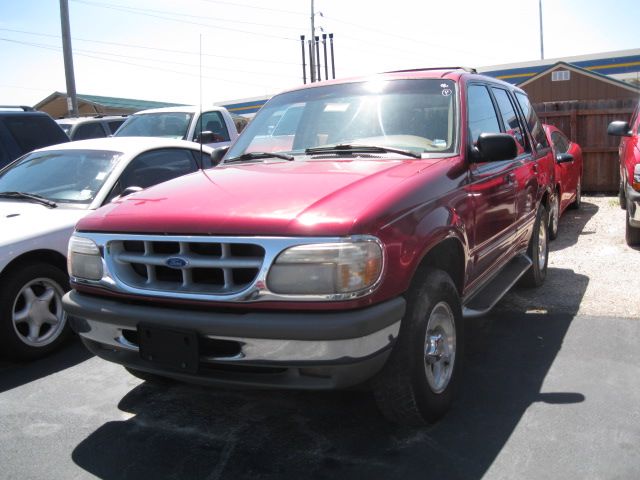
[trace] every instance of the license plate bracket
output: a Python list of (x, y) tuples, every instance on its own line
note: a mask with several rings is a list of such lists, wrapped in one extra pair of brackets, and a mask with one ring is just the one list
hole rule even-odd
[(197, 373), (199, 360), (198, 338), (196, 332), (187, 330), (162, 327), (149, 324), (138, 324), (139, 353), (142, 359), (153, 364), (177, 371), (188, 373)]

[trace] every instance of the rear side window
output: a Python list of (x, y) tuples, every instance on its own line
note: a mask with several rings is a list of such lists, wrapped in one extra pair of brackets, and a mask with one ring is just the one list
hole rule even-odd
[(99, 122), (93, 122), (84, 124), (78, 126), (73, 136), (73, 140), (81, 140), (95, 138), (107, 137), (102, 126)]
[(524, 114), (527, 123), (535, 143), (536, 143), (536, 149), (541, 149), (549, 147), (548, 141), (542, 125), (529, 101), (528, 97), (522, 93), (516, 92), (517, 100)]
[(7, 116), (3, 121), (10, 133), (14, 138), (16, 142), (25, 153), (35, 149), (68, 141), (68, 137), (52, 119), (44, 116), (21, 115), (19, 116)]
[(114, 134), (117, 130), (124, 122), (126, 120), (122, 119), (124, 120), (119, 120), (109, 121), (108, 124), (111, 134)]
[(481, 133), (500, 133), (500, 128), (498, 118), (490, 95), (486, 87), (482, 85), (470, 85), (468, 89), (468, 107), (469, 129), (471, 141), (475, 144), (478, 138)]
[(518, 150), (518, 152), (524, 152), (529, 150), (522, 129), (520, 122), (516, 113), (515, 108), (506, 90), (498, 88), (492, 88), (494, 95), (500, 111), (506, 133), (512, 135), (516, 141)]

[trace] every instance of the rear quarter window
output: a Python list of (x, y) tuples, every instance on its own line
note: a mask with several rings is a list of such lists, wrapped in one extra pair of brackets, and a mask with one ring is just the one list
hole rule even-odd
[(42, 116), (23, 115), (7, 117), (3, 119), (4, 124), (23, 152), (27, 152), (47, 146), (69, 141), (68, 137), (54, 121), (48, 117)]

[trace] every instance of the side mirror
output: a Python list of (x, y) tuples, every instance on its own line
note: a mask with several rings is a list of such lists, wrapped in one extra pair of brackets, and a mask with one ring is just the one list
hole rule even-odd
[(500, 133), (482, 133), (478, 138), (477, 144), (475, 148), (475, 153), (471, 159), (476, 162), (500, 161), (514, 159), (517, 155), (517, 148), (515, 140), (510, 134)]
[(214, 167), (218, 165), (225, 155), (229, 149), (229, 146), (222, 146), (224, 147), (219, 147), (214, 149), (211, 154), (211, 160)]
[(558, 164), (565, 163), (573, 162), (574, 158), (572, 154), (566, 153), (561, 153), (556, 155), (556, 161)]
[(197, 135), (194, 139), (195, 142), (205, 144), (214, 143), (223, 141), (222, 137), (218, 134), (214, 133), (210, 131), (204, 131)]
[(607, 131), (608, 135), (617, 136), (631, 136), (629, 123), (624, 121), (612, 121), (608, 126)]
[(133, 193), (139, 192), (143, 190), (144, 189), (138, 186), (129, 186), (124, 189), (120, 195), (118, 195), (111, 200), (111, 202), (114, 202), (123, 198)]

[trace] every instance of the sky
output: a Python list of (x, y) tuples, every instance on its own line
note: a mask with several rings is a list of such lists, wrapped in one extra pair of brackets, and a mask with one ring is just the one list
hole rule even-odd
[[(77, 93), (190, 104), (204, 104), (271, 95), (302, 83), (300, 35), (311, 36), (311, 0), (68, 0)], [(407, 68), (460, 65), (474, 67), (540, 60), (539, 0), (459, 0), (454, 2), (426, 0), (394, 0), (386, 3), (360, 0), (314, 0), (316, 34), (333, 33), (336, 77), (341, 78)], [(34, 105), (55, 91), (66, 92), (58, 0), (0, 0), (0, 105)], [(640, 48), (637, 24), (640, 11), (638, 0), (542, 0), (545, 59)]]

